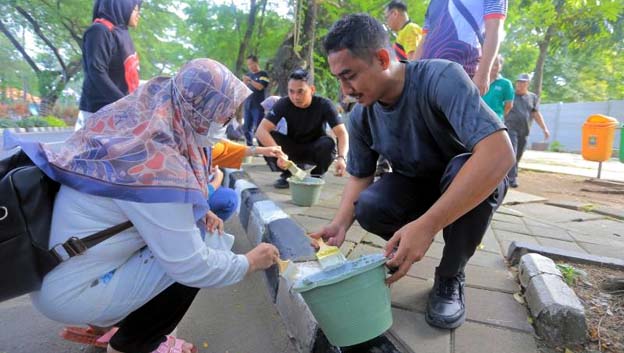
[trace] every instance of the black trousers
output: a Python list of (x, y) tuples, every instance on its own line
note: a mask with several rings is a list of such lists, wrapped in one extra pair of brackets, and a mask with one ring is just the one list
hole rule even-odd
[(515, 152), (516, 158), (516, 162), (510, 170), (508, 174), (508, 178), (510, 182), (516, 180), (518, 175), (518, 164), (521, 159), (526, 147), (527, 137), (529, 136), (520, 133), (517, 131), (509, 128), (508, 132), (510, 139)]
[[(377, 181), (362, 192), (355, 204), (355, 216), (361, 226), (368, 231), (389, 240), (396, 231), (406, 224), (418, 218), (428, 210), (438, 199), (450, 184), (471, 154), (464, 154), (455, 157), (449, 163), (441, 179), (433, 178), (411, 178), (395, 172), (385, 174)], [(502, 202), (508, 186), (506, 178), (487, 199), (443, 230), (445, 244), (441, 261), (438, 268), (438, 272), (441, 276), (450, 277), (462, 272), (467, 262), (476, 250), (484, 235), (495, 211)]]
[(174, 283), (144, 305), (128, 315), (119, 325), (119, 329), (111, 339), (109, 343), (114, 349), (126, 353), (149, 353), (153, 351), (165, 340), (165, 336), (174, 330), (189, 308), (198, 292), (198, 288), (188, 287), (178, 283)]
[[(309, 173), (314, 176), (321, 176), (325, 174), (329, 168), (336, 154), (336, 145), (333, 139), (328, 136), (322, 136), (315, 141), (308, 143), (299, 143), (285, 135), (272, 131), (271, 135), (275, 141), (289, 157), (289, 159), (297, 164), (309, 164), (317, 166)], [(282, 170), (276, 167), (276, 158), (272, 157), (265, 157), (265, 159), (273, 171)], [(282, 172), (282, 178), (286, 178), (290, 176), (290, 172), (286, 170)]]

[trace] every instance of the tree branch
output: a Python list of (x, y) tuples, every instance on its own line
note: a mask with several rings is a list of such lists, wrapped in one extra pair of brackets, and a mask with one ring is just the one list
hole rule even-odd
[(14, 46), (21, 54), (26, 61), (36, 73), (41, 72), (37, 65), (25, 50), (23, 46), (17, 40), (6, 27), (0, 19), (0, 30), (11, 42)]
[(44, 35), (38, 22), (20, 6), (15, 5), (14, 8), (32, 25), (35, 32), (46, 44), (52, 51), (54, 55), (57, 59), (62, 69), (63, 77), (66, 82), (68, 80), (67, 73), (67, 68), (61, 56), (60, 55), (59, 51), (48, 38)]

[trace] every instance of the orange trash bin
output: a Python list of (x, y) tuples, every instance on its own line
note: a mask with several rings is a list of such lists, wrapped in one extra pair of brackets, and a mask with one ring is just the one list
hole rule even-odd
[(606, 161), (611, 158), (613, 147), (613, 143), (615, 134), (615, 130), (618, 124), (618, 120), (610, 117), (598, 114), (595, 114), (588, 117), (582, 128), (582, 157), (587, 160), (599, 162)]

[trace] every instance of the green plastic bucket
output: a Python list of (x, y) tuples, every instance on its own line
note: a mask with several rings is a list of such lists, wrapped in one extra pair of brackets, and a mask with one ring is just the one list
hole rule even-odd
[(300, 206), (311, 206), (318, 202), (322, 187), (325, 183), (323, 179), (314, 177), (307, 177), (303, 180), (291, 177), (287, 179), (290, 185), (292, 202)]
[(377, 337), (390, 328), (392, 324), (392, 318), (390, 290), (384, 281), (386, 277), (385, 263), (386, 259), (380, 254), (373, 254), (364, 256), (333, 269), (312, 274), (295, 282), (293, 289), (300, 293), (331, 344), (338, 346), (349, 346), (361, 343)]
[(619, 154), (619, 158), (620, 162), (624, 163), (624, 125), (623, 123), (620, 129), (620, 139)]

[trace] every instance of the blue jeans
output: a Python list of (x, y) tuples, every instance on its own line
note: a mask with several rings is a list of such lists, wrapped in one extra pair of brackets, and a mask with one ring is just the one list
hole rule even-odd
[(238, 208), (239, 200), (235, 190), (229, 188), (223, 187), (219, 187), (209, 198), (209, 204), (210, 210), (214, 213), (225, 222), (229, 219)]
[(253, 145), (253, 140), (256, 129), (263, 117), (263, 107), (259, 106), (248, 100), (245, 102), (244, 113), (244, 123), (243, 127), (246, 144), (249, 146)]

